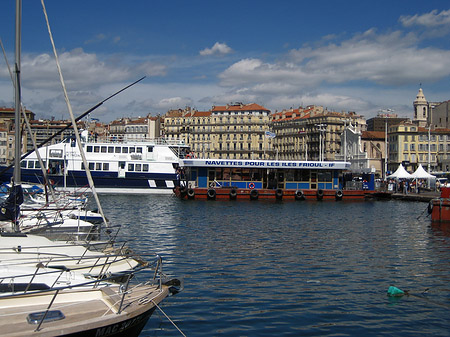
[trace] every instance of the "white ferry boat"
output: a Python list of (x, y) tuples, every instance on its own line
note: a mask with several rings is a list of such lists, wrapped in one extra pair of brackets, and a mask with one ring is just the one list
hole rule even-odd
[[(83, 131), (81, 137), (86, 158), (98, 193), (164, 194), (171, 194), (177, 183), (177, 169), (179, 165), (179, 160), (189, 156), (189, 147), (182, 142), (170, 141), (161, 138), (152, 140), (120, 142), (113, 139), (103, 142), (97, 142), (89, 137), (87, 131)], [(89, 186), (78, 145), (77, 147), (75, 137), (65, 139), (63, 142), (40, 148), (39, 153), (46, 167), (50, 183), (54, 185), (56, 189), (78, 189)], [(22, 181), (30, 183), (43, 183), (43, 177), (36, 152), (34, 152), (21, 161), (21, 169)], [(10, 181), (13, 170), (9, 169), (0, 178), (4, 181)]]

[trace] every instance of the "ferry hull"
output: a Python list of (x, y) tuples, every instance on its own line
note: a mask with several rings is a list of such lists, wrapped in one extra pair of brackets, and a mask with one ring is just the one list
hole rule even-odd
[[(110, 173), (108, 174), (99, 174), (96, 172), (92, 172), (92, 175), (97, 193), (104, 194), (172, 194), (175, 184), (176, 174), (130, 174), (122, 178), (117, 177), (117, 174)], [(56, 189), (73, 190), (75, 191), (89, 186), (85, 171), (70, 171), (66, 176), (49, 174), (48, 178), (50, 182)], [(22, 181), (35, 184), (42, 184), (44, 180), (40, 170), (21, 169)], [(12, 168), (0, 177), (1, 181), (6, 182), (10, 181), (12, 173)]]
[(434, 199), (430, 201), (429, 208), (429, 213), (431, 210), (431, 220), (434, 222), (449, 222), (450, 224), (450, 199)]
[(173, 190), (177, 196), (182, 199), (215, 200), (299, 200), (297, 201), (306, 200), (364, 200), (368, 193), (362, 190), (347, 190), (343, 191), (339, 190), (308, 190), (268, 189), (246, 189), (218, 188), (214, 189), (210, 188), (205, 188), (181, 189), (177, 187)]

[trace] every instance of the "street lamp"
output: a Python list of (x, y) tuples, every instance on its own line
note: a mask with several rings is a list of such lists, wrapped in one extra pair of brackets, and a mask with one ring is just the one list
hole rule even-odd
[(393, 112), (395, 110), (389, 109), (382, 109), (384, 110), (380, 110), (380, 112), (384, 113), (385, 121), (385, 154), (384, 173), (384, 181), (386, 181), (388, 164), (388, 125), (387, 118), (389, 117), (389, 113)]
[(319, 134), (319, 161), (322, 162), (324, 158), (323, 159), (324, 155), (323, 155), (325, 144), (325, 140), (323, 146), (322, 145), (322, 133), (326, 131), (326, 124), (316, 124), (317, 128), (318, 126)]

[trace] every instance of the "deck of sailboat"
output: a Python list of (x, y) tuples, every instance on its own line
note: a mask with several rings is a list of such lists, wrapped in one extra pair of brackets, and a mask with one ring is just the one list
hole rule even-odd
[(43, 323), (37, 332), (35, 331), (39, 324), (28, 323), (27, 318), (29, 314), (46, 311), (54, 295), (55, 291), (8, 297), (2, 299), (0, 306), (0, 330), (2, 335), (15, 336), (49, 336), (82, 333), (86, 336), (91, 333), (95, 336), (109, 335), (113, 332), (117, 333), (134, 326), (144, 325), (158, 303), (162, 301), (168, 294), (168, 287), (164, 286), (160, 288), (156, 285), (139, 285), (129, 288), (124, 297), (119, 290), (119, 285), (101, 287), (94, 289), (65, 289), (58, 294), (49, 310), (59, 310), (65, 315), (63, 319)]

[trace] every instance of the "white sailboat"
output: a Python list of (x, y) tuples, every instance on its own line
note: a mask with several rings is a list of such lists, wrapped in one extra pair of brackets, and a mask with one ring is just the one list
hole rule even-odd
[[(19, 206), (23, 201), (23, 194), (20, 184), (20, 102), (20, 40), (21, 0), (16, 0), (16, 62), (15, 66), (16, 108), (16, 134), (15, 171), (12, 183), (12, 192), (0, 212), (12, 220), (14, 230), (9, 233), (0, 233), (0, 316), (6, 319), (0, 320), (0, 330), (3, 335), (22, 337), (31, 336), (138, 336), (149, 318), (160, 302), (171, 293), (175, 293), (178, 281), (164, 282), (165, 278), (162, 272), (162, 261), (158, 256), (153, 271), (153, 278), (141, 283), (132, 285), (135, 273), (148, 267), (147, 263), (125, 253), (122, 249), (98, 252), (83, 246), (67, 243), (55, 243), (43, 237), (21, 233), (18, 226)], [(104, 216), (98, 201), (100, 213), (106, 223)], [(95, 187), (91, 184), (95, 196)], [(42, 0), (43, 9), (45, 14), (45, 7)]]

